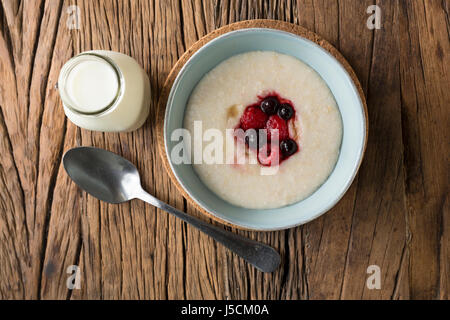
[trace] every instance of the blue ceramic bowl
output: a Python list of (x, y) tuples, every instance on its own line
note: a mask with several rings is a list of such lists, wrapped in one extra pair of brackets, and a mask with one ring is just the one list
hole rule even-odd
[(327, 83), (337, 102), (343, 122), (343, 138), (339, 157), (336, 166), (327, 180), (309, 197), (297, 203), (276, 209), (260, 210), (248, 209), (235, 206), (221, 199), (204, 185), (191, 166), (186, 164), (175, 165), (168, 156), (170, 166), (176, 178), (189, 196), (200, 206), (213, 215), (222, 220), (240, 227), (263, 231), (286, 229), (311, 221), (332, 208), (342, 197), (351, 185), (362, 160), (366, 142), (366, 116), (363, 102), (356, 86), (344, 67), (327, 51), (312, 41), (284, 31), (263, 28), (240, 29), (223, 35), (207, 43), (190, 58), (178, 74), (171, 89), (167, 102), (164, 126), (165, 153), (170, 155), (172, 148), (178, 143), (170, 140), (172, 131), (183, 126), (184, 112), (191, 93), (203, 76), (221, 62), (234, 55), (250, 51), (274, 51), (296, 57), (314, 69)]

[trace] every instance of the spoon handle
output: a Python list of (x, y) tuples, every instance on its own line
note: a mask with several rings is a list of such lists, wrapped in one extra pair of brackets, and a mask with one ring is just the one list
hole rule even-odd
[(185, 213), (165, 203), (142, 190), (142, 192), (136, 197), (177, 217), (208, 235), (232, 251), (262, 272), (272, 272), (276, 270), (280, 263), (280, 257), (277, 251), (273, 248), (264, 244), (241, 236), (212, 225)]

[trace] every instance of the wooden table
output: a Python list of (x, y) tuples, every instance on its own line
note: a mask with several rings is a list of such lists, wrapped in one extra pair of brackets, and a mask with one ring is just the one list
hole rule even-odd
[[(3, 0), (0, 14), (0, 298), (78, 299), (330, 299), (448, 299), (450, 294), (449, 132), (450, 83), (449, 0), (389, 0), (205, 1), (23, 1)], [(306, 225), (285, 231), (264, 233), (234, 231), (275, 246), (282, 255), (282, 266), (273, 274), (260, 273), (207, 237), (176, 219), (139, 201), (118, 205), (102, 203), (80, 191), (69, 179), (60, 163), (65, 150), (78, 145), (92, 145), (116, 152), (135, 162), (142, 173), (144, 186), (158, 197), (192, 214), (201, 216), (180, 194), (168, 178), (157, 150), (154, 118), (161, 87), (172, 66), (187, 48), (206, 33), (233, 22), (253, 18), (279, 19), (301, 25), (321, 35), (338, 48), (354, 68), (367, 95), (370, 123), (370, 135), (366, 155), (358, 176), (344, 198), (327, 214)], [(88, 49), (110, 49), (132, 55), (148, 71), (152, 86), (151, 114), (144, 127), (132, 133), (96, 133), (79, 129), (66, 119), (55, 86), (60, 68), (72, 56)], [(368, 29), (366, 9), (376, 2), (381, 10), (381, 29)], [(71, 265), (79, 266), (81, 289), (69, 290), (66, 285)], [(381, 289), (369, 289), (366, 284), (372, 265), (379, 266)], [(74, 11), (68, 5), (79, 7), (79, 20), (74, 20)]]

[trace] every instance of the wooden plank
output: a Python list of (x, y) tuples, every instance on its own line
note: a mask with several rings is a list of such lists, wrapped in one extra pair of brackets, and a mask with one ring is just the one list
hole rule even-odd
[(401, 56), (400, 70), (401, 78), (402, 116), (404, 151), (405, 188), (409, 229), (411, 234), (410, 255), (410, 281), (412, 297), (420, 299), (449, 299), (450, 270), (449, 239), (449, 205), (448, 201), (449, 183), (448, 165), (449, 161), (449, 134), (448, 130), (450, 97), (448, 88), (449, 80), (449, 34), (448, 1), (416, 1), (414, 2), (400, 2), (401, 20), (400, 52)]
[[(382, 9), (382, 29), (374, 31), (372, 46), (372, 56), (367, 74), (369, 115), (370, 122), (369, 141), (364, 162), (360, 170), (357, 191), (352, 219), (351, 236), (347, 254), (342, 291), (342, 298), (348, 299), (369, 298), (395, 298), (396, 281), (405, 281), (404, 278), (397, 278), (406, 244), (403, 187), (402, 150), (401, 122), (400, 96), (399, 92), (397, 42), (391, 35), (396, 33), (397, 5), (395, 1), (384, 1), (379, 4)], [(381, 273), (381, 290), (370, 290), (366, 287), (367, 269), (371, 265), (379, 266)], [(343, 43), (340, 48), (346, 47), (353, 50), (358, 46)], [(358, 31), (354, 29), (352, 33), (358, 38)], [(348, 35), (348, 32), (341, 31), (341, 35)], [(364, 26), (365, 19), (359, 22)]]
[[(24, 261), (24, 265), (21, 269), (25, 289), (24, 296), (28, 298), (37, 298), (39, 291), (45, 228), (56, 170), (59, 165), (58, 156), (60, 149), (58, 145), (63, 133), (59, 130), (64, 122), (64, 116), (55, 119), (53, 113), (47, 118), (48, 122), (44, 122), (44, 101), (51, 90), (48, 79), (51, 64), (62, 63), (70, 54), (66, 48), (60, 47), (55, 50), (67, 54), (59, 57), (53, 52), (61, 5), (56, 2), (49, 2), (44, 5), (43, 1), (27, 2), (20, 7), (16, 1), (2, 2), (3, 11), (7, 20), (2, 29), (1, 46), (2, 58), (1, 56), (2, 74), (6, 79), (1, 84), (2, 100), (1, 104), (5, 123), (11, 146), (19, 181), (22, 191), (25, 216), (21, 217), (21, 210), (16, 211), (18, 221), (25, 221), (29, 243), (21, 243), (29, 248), (24, 255), (18, 257)], [(57, 104), (53, 101), (46, 105), (50, 108)], [(47, 137), (47, 131), (52, 126), (52, 134)]]

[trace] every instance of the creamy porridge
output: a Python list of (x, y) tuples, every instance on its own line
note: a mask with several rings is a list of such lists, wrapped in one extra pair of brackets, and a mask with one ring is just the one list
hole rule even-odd
[[(218, 129), (225, 137), (238, 128), (274, 128), (278, 129), (280, 139), (279, 148), (267, 153), (269, 157), (277, 151), (280, 156), (280, 161), (275, 174), (263, 175), (261, 168), (273, 165), (251, 148), (248, 139), (233, 138), (222, 144), (224, 157), (233, 147), (246, 149), (247, 160), (245, 164), (199, 163), (192, 166), (204, 184), (223, 199), (235, 205), (250, 208), (260, 209), (281, 207), (302, 200), (314, 192), (327, 178), (333, 169), (337, 160), (342, 137), (342, 124), (337, 105), (331, 92), (320, 76), (311, 68), (296, 58), (278, 53), (254, 51), (234, 56), (221, 63), (203, 77), (194, 90), (188, 102), (183, 126), (192, 133), (193, 145), (205, 137), (194, 133), (194, 121), (201, 121), (203, 133), (209, 129)], [(249, 162), (254, 152), (258, 161)], [(202, 142), (202, 149), (208, 148), (208, 143)]]

